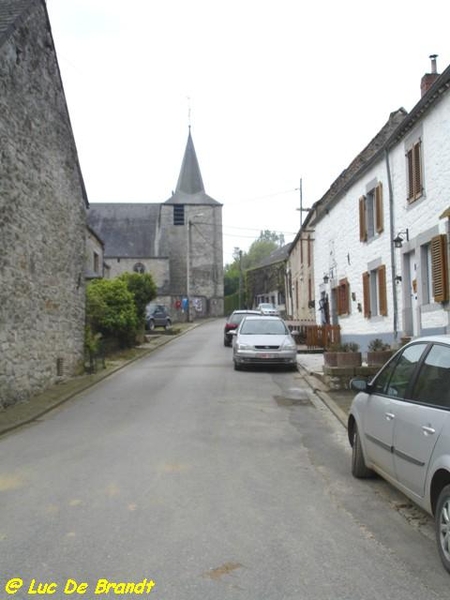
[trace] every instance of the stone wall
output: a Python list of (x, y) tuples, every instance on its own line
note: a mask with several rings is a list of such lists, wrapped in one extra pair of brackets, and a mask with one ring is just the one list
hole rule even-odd
[(84, 338), (85, 197), (77, 155), (44, 2), (36, 2), (27, 17), (0, 47), (0, 170), (0, 407), (25, 400), (65, 376), (75, 374), (83, 361)]

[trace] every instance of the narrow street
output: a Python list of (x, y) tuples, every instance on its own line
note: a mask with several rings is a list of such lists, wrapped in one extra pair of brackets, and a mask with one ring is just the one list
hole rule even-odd
[(14, 577), (24, 581), (15, 598), (30, 598), (30, 583), (56, 583), (54, 598), (60, 600), (76, 585), (63, 590), (69, 579), (88, 586), (70, 595), (87, 599), (116, 596), (122, 589), (98, 581), (143, 583), (134, 594), (162, 600), (316, 600), (371, 599), (419, 600), (448, 597), (449, 577), (440, 565), (430, 523), (418, 513), (417, 524), (397, 510), (405, 500), (381, 480), (357, 481), (350, 476), (350, 454), (345, 429), (313, 394), (299, 373), (276, 371), (233, 371), (230, 348), (222, 346), (222, 320), (203, 324), (124, 369), (33, 423), (0, 438), (0, 479), (1, 501), (0, 544), (2, 559), (0, 590)]

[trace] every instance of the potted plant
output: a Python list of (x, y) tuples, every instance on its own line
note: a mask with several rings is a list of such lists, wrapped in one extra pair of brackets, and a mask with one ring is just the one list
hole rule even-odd
[(329, 367), (336, 367), (337, 365), (337, 355), (341, 348), (340, 344), (335, 343), (331, 345), (325, 350), (324, 355), (324, 364)]
[(381, 338), (375, 338), (369, 342), (368, 346), (367, 359), (367, 364), (370, 366), (380, 366), (384, 364), (392, 355), (393, 351), (389, 344), (384, 342)]
[(337, 355), (337, 367), (356, 367), (361, 366), (362, 362), (362, 355), (359, 349), (359, 345), (354, 342), (349, 342), (341, 345), (341, 348)]

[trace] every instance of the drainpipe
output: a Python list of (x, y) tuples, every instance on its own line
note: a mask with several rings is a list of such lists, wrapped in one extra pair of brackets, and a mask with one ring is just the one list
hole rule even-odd
[(394, 340), (397, 341), (398, 335), (398, 307), (396, 286), (395, 279), (396, 274), (395, 259), (395, 248), (393, 243), (394, 235), (394, 200), (392, 183), (388, 148), (385, 148), (385, 157), (387, 173), (389, 197), (390, 234), (391, 273), (393, 306), (393, 328)]

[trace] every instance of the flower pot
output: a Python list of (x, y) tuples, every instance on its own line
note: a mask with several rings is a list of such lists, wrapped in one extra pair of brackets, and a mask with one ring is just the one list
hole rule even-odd
[(325, 352), (323, 356), (324, 356), (324, 364), (327, 366), (332, 367), (336, 367), (337, 365), (337, 352)]
[(367, 356), (367, 364), (370, 366), (381, 366), (385, 364), (389, 360), (393, 354), (393, 350), (381, 350), (377, 351), (368, 351)]
[(357, 367), (362, 365), (362, 356), (361, 352), (337, 352), (337, 367)]

